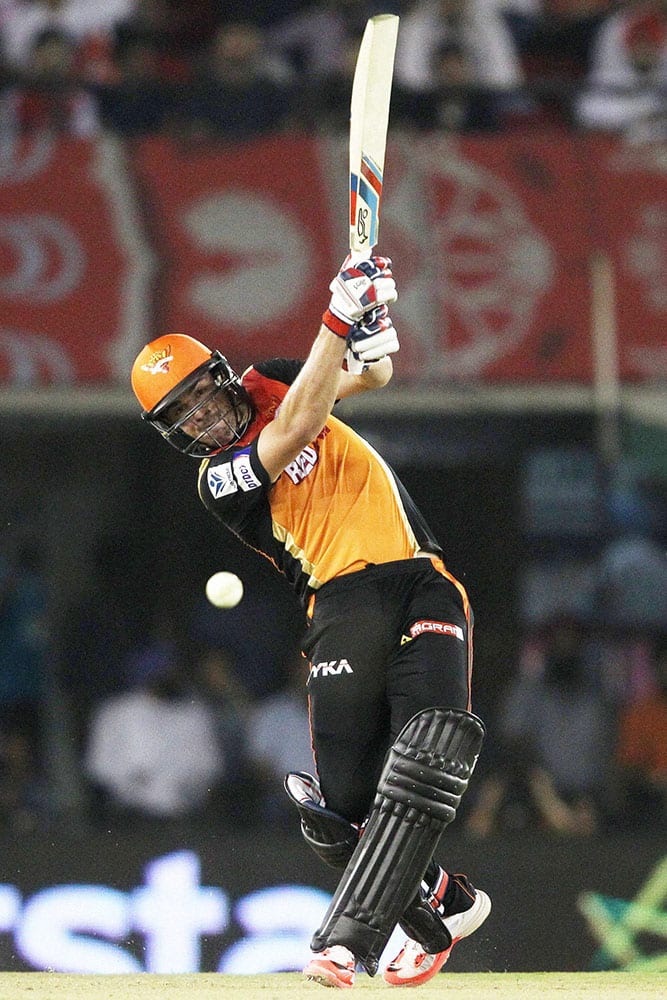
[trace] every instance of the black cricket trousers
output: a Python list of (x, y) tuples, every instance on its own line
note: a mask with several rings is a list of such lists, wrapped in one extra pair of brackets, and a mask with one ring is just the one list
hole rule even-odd
[(334, 579), (316, 592), (302, 649), (310, 664), (308, 688), (311, 732), (315, 762), (327, 806), (354, 823), (361, 823), (370, 810), (386, 753), (402, 728), (417, 712), (433, 706), (471, 710), (472, 615), (464, 588), (445, 570), (441, 560), (419, 557), (377, 565)]

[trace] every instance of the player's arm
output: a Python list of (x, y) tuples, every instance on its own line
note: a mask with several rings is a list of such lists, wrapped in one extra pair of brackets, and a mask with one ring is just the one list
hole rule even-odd
[[(257, 457), (272, 481), (276, 480), (283, 470), (321, 431), (340, 393), (343, 358), (350, 343), (358, 351), (363, 361), (372, 363), (385, 354), (387, 301), (394, 301), (396, 297), (395, 283), (391, 274), (391, 263), (385, 258), (372, 258), (353, 268), (346, 262), (330, 286), (332, 296), (317, 337), (301, 370), (287, 392), (273, 420), (260, 433), (257, 444)], [(349, 395), (349, 385), (344, 387)]]
[(258, 458), (272, 481), (276, 480), (286, 466), (320, 433), (338, 396), (340, 373), (347, 342), (322, 325), (305, 363), (284, 398), (273, 421), (263, 428), (259, 436), (257, 447)]

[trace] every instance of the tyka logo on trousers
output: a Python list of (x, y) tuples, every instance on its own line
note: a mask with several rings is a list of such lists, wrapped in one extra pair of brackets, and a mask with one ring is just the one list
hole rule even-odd
[(353, 670), (346, 658), (341, 660), (325, 661), (315, 664), (311, 664), (310, 673), (311, 678), (342, 675), (343, 673), (352, 674)]

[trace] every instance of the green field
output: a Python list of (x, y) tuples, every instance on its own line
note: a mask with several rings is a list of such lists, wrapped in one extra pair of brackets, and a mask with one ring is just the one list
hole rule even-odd
[(378, 977), (359, 976), (353, 992), (328, 990), (316, 984), (304, 981), (300, 974), (291, 973), (243, 976), (216, 974), (181, 975), (116, 975), (92, 976), (55, 973), (0, 973), (0, 1000), (159, 1000), (275, 1000), (286, 1000), (290, 997), (328, 1000), (341, 993), (351, 996), (362, 991), (365, 998), (398, 996), (403, 992), (416, 998), (448, 1000), (588, 1000), (631, 1000), (635, 998), (667, 996), (667, 980), (664, 974), (607, 973), (526, 973), (440, 974), (430, 982), (414, 990), (389, 987)]

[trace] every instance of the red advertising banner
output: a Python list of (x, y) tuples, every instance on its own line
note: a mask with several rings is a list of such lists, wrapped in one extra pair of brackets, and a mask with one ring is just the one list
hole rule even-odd
[(124, 161), (119, 147), (113, 143), (51, 137), (41, 134), (6, 147), (0, 172), (0, 383), (26, 385), (90, 381), (109, 382), (119, 375), (120, 363), (136, 348), (133, 333), (147, 302), (142, 275), (147, 265), (134, 224), (135, 211), (127, 194)]
[(590, 238), (586, 205), (587, 182), (572, 144), (562, 137), (517, 136), (496, 143), (477, 138), (434, 140), (421, 158), (425, 188), (428, 193), (437, 276), (432, 285), (439, 322), (436, 345), (442, 376), (516, 382), (565, 380), (576, 381), (591, 375), (589, 274)]
[[(159, 327), (166, 332), (185, 332), (224, 352), (238, 371), (254, 360), (272, 356), (304, 357), (310, 347), (328, 299), (327, 287), (332, 277), (331, 225), (327, 212), (326, 176), (323, 171), (318, 144), (307, 137), (269, 137), (234, 146), (212, 145), (185, 148), (165, 139), (146, 140), (137, 151), (135, 166), (149, 195), (163, 255)], [(346, 220), (341, 220), (341, 232), (346, 232)], [(342, 247), (338, 255), (342, 261), (345, 251)]]
[[(126, 383), (131, 363), (141, 345), (157, 332), (186, 332), (223, 351), (238, 369), (262, 356), (304, 357), (318, 328), (331, 277), (346, 251), (347, 173), (345, 140), (294, 135), (263, 138), (239, 145), (184, 146), (165, 138), (148, 138), (129, 151), (116, 141), (36, 137), (10, 147), (0, 162), (0, 384)], [(630, 147), (617, 140), (557, 133), (537, 135), (515, 131), (504, 136), (478, 137), (391, 135), (388, 146), (379, 250), (393, 256), (401, 294), (392, 311), (403, 344), (396, 365), (396, 379), (414, 383), (589, 383), (594, 379), (592, 336), (603, 322), (607, 339), (616, 330), (621, 378), (644, 381), (667, 374), (667, 196), (664, 168), (656, 147)], [(606, 301), (599, 295), (600, 260), (614, 292)]]
[(590, 139), (587, 144), (588, 155), (595, 169), (595, 182), (599, 197), (600, 246), (608, 261), (615, 290), (615, 324), (618, 336), (620, 374), (624, 381), (644, 381), (667, 377), (667, 175), (664, 145), (650, 144), (629, 146), (610, 140)]

